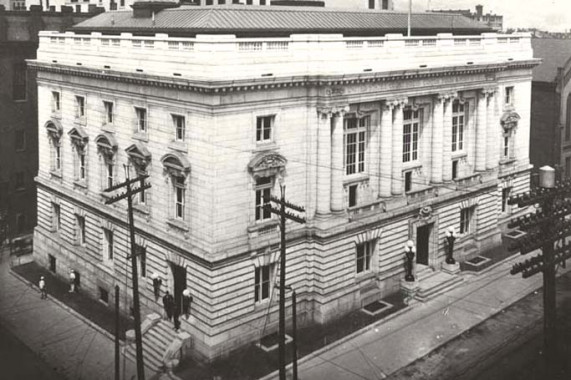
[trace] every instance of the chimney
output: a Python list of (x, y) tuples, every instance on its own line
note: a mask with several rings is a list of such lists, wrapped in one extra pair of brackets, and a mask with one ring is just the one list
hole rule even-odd
[(163, 0), (159, 1), (137, 1), (133, 4), (131, 6), (133, 10), (133, 18), (152, 18), (154, 14), (158, 13), (164, 9), (171, 8), (179, 7), (179, 3), (175, 1), (170, 1)]
[(483, 5), (476, 5), (476, 11), (478, 18), (482, 17), (483, 13)]

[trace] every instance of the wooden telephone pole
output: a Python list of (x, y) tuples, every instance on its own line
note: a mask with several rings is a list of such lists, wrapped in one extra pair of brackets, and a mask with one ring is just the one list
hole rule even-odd
[[(555, 183), (555, 169), (543, 166), (540, 170), (540, 187), (527, 193), (512, 197), (507, 202), (511, 205), (516, 204), (520, 207), (539, 205), (539, 210), (513, 220), (508, 224), (508, 228), (516, 228), (527, 233), (513, 243), (507, 250), (514, 251), (520, 251), (522, 255), (529, 253), (537, 249), (541, 249), (542, 253), (520, 263), (515, 263), (510, 273), (514, 275), (521, 272), (523, 278), (527, 278), (539, 272), (543, 272), (544, 339), (544, 347), (546, 370), (549, 378), (553, 378), (555, 374), (557, 352), (556, 309), (556, 276), (555, 269), (558, 264), (565, 265), (565, 261), (571, 257), (571, 243), (565, 243), (565, 238), (571, 235), (571, 222), (565, 218), (571, 214), (571, 180)], [(560, 247), (554, 248), (554, 244), (559, 241), (561, 242)]]
[[(135, 232), (133, 216), (132, 196), (145, 190), (151, 188), (150, 184), (145, 182), (149, 175), (144, 175), (133, 179), (129, 179), (129, 170), (126, 166), (126, 181), (120, 184), (112, 186), (104, 191), (112, 191), (125, 188), (126, 191), (110, 198), (104, 204), (112, 204), (118, 201), (126, 198), (128, 203), (128, 211), (131, 255), (126, 258), (131, 260), (133, 296), (133, 308), (136, 346), (137, 374), (138, 380), (145, 380), (143, 356), (141, 327), (140, 304), (139, 299), (138, 284), (137, 255), (139, 254), (136, 249), (135, 238)], [(131, 188), (131, 184), (140, 183), (139, 187)]]
[[(306, 222), (305, 218), (300, 217), (286, 210), (286, 208), (301, 212), (305, 212), (304, 208), (286, 201), (285, 196), (285, 185), (280, 185), (281, 193), (281, 199), (270, 195), (270, 199), (263, 199), (267, 202), (263, 207), (275, 214), (280, 216), (281, 243), (280, 262), (280, 283), (279, 288), (280, 292), (279, 303), (279, 368), (280, 380), (286, 380), (285, 340), (285, 294), (286, 288), (285, 284), (286, 268), (286, 219), (288, 219), (302, 224)], [(276, 203), (279, 207), (274, 207), (270, 202)]]

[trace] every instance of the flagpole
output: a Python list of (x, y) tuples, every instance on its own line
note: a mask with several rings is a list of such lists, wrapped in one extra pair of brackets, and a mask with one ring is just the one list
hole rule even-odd
[(412, 4), (412, 0), (409, 0), (408, 17), (407, 34), (408, 37), (411, 37), (411, 22)]

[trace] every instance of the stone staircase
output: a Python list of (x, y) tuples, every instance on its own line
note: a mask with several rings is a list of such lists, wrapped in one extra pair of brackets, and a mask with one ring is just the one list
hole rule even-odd
[[(165, 353), (173, 341), (179, 339), (178, 333), (174, 332), (173, 323), (161, 319), (144, 333), (142, 341), (143, 345), (143, 354), (145, 367), (153, 373), (162, 371), (163, 364), (162, 360)], [(126, 356), (136, 362), (136, 344), (133, 343), (128, 345), (125, 351)]]
[(424, 267), (422, 268), (417, 268), (417, 279), (419, 286), (414, 299), (424, 302), (446, 292), (448, 290), (464, 280), (461, 276), (449, 274), (441, 271), (434, 271), (429, 267)]

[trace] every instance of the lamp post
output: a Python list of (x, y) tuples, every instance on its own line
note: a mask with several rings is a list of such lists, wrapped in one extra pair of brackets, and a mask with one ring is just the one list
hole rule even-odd
[(447, 264), (454, 264), (456, 263), (453, 257), (453, 255), (454, 243), (456, 239), (455, 235), (455, 231), (454, 227), (450, 226), (446, 232), (447, 248), (447, 255), (446, 260), (445, 260)]
[(413, 260), (415, 255), (416, 249), (413, 242), (410, 240), (408, 240), (404, 247), (404, 249), (406, 260), (406, 267), (405, 265), (406, 272), (405, 277), (405, 281), (410, 282), (414, 282), (415, 280), (413, 273)]

